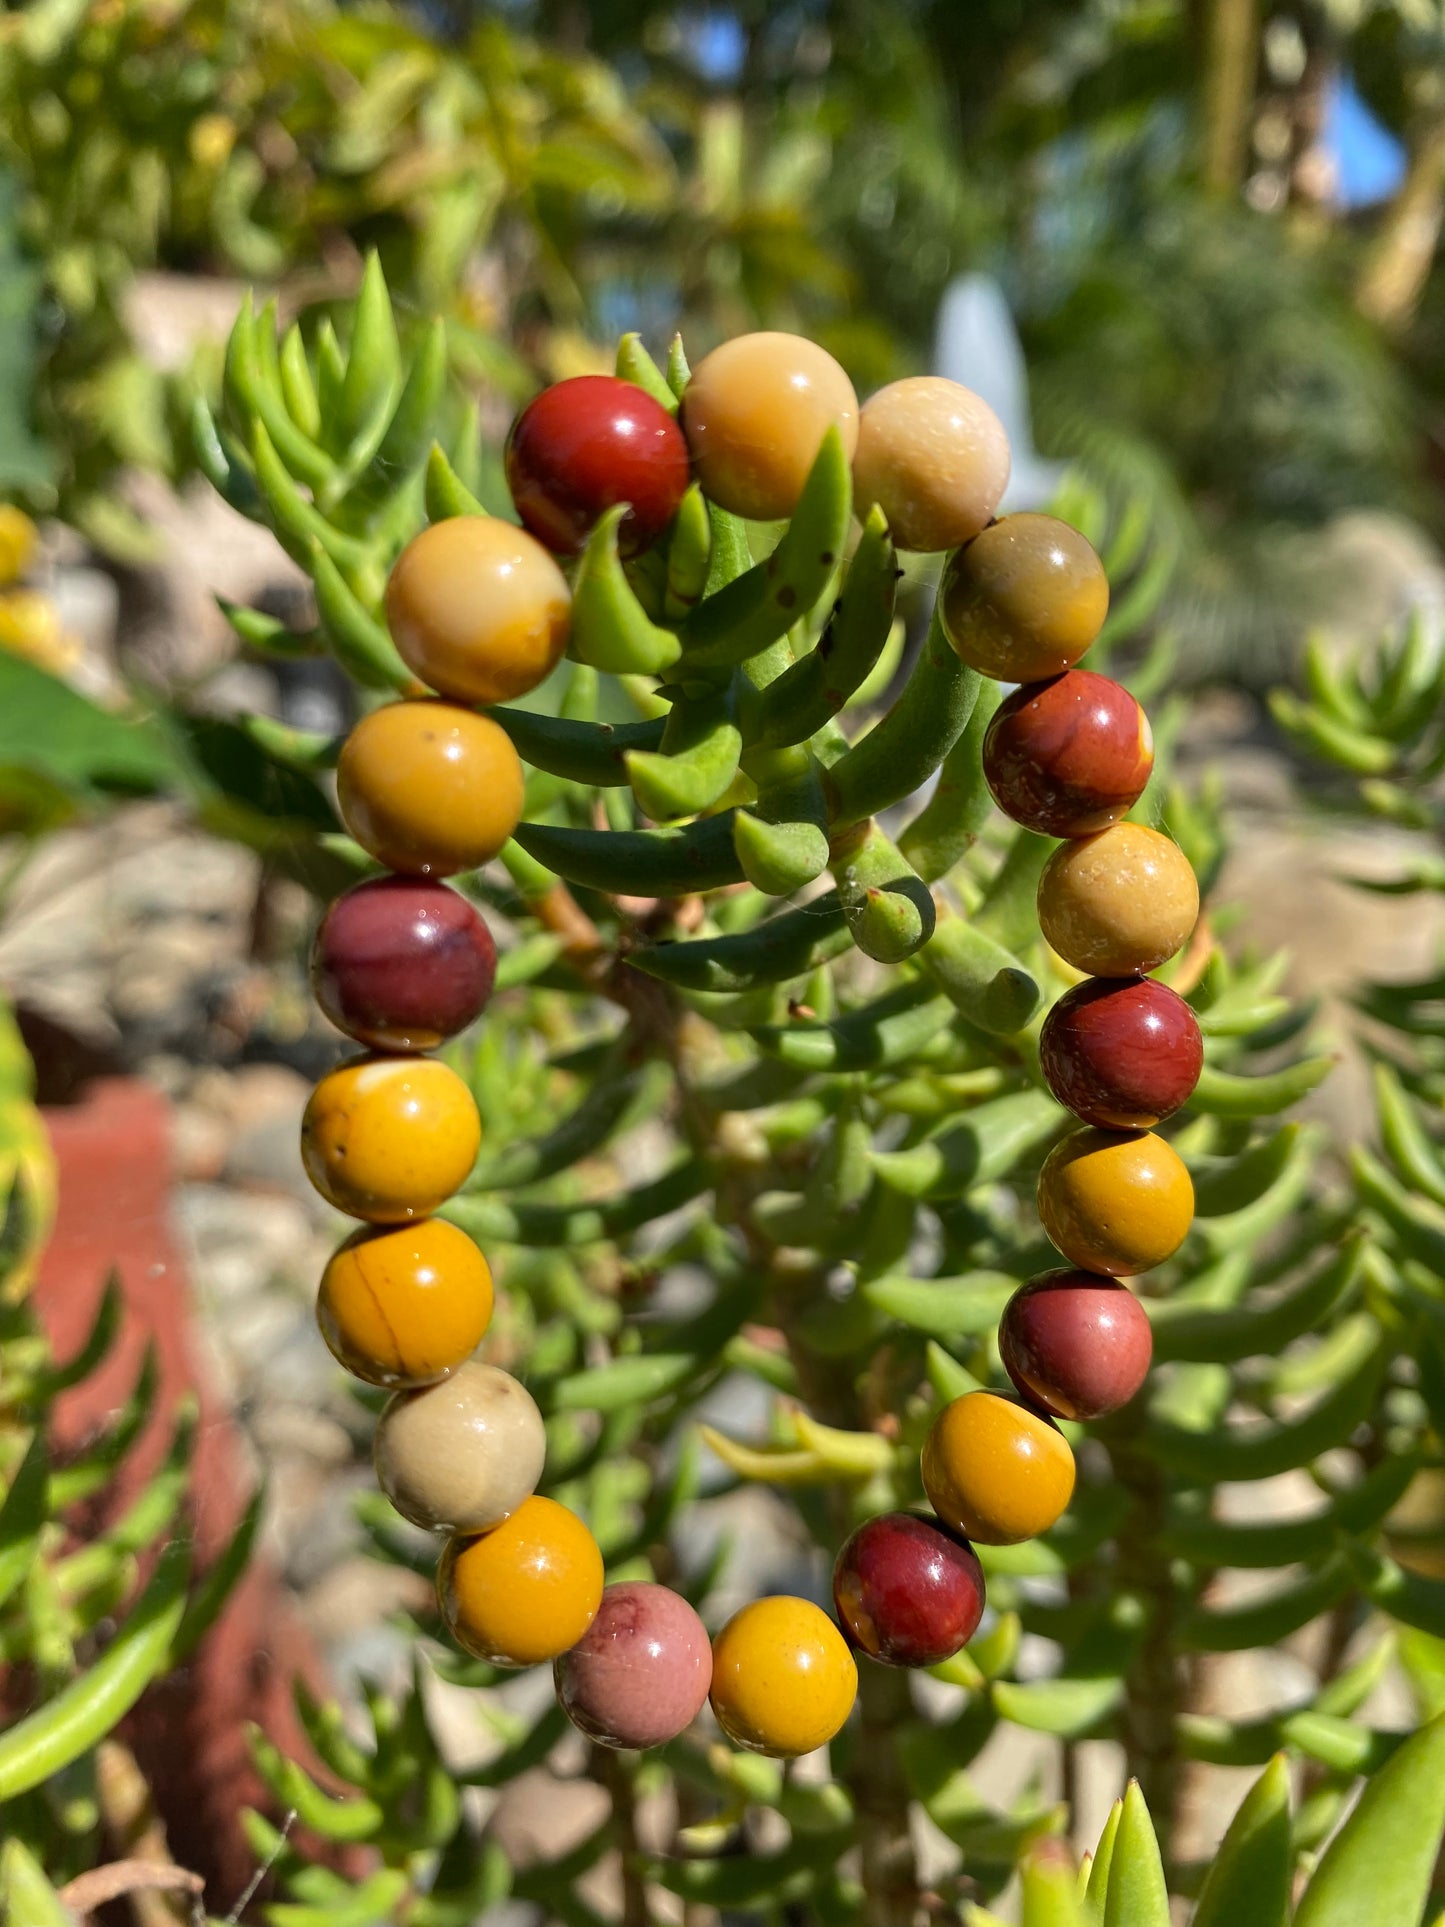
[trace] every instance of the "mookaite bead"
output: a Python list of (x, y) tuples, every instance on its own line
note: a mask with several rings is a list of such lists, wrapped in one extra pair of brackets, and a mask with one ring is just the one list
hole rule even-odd
[(495, 979), (496, 949), (487, 926), (473, 906), (453, 889), (428, 878), (385, 876), (365, 881), (332, 902), (321, 922), (312, 948), (310, 972), (313, 991), (323, 1012), (339, 1029), (375, 1049), (430, 1050), (469, 1025), (487, 1004)]
[(315, 1088), (303, 1114), (301, 1144), (303, 1164), (314, 1187), (339, 1210), (374, 1223), (401, 1223), (428, 1216), (460, 1187), (473, 1167), (480, 1144), (480, 1119), (467, 1085), (446, 1064), (423, 1057), (377, 1057), (353, 1060), (328, 1073)]
[(551, 1662), (577, 1643), (587, 1631), (599, 1607), (604, 1585), (603, 1561), (597, 1543), (581, 1519), (556, 1501), (534, 1494), (497, 1528), (477, 1536), (450, 1538), (439, 1562), (437, 1581), (438, 1604), (449, 1631), (463, 1649), (495, 1665), (516, 1668)]
[(956, 1397), (938, 1416), (928, 1434), (922, 1454), (922, 1477), (927, 1498), (946, 1526), (984, 1545), (1011, 1545), (1035, 1536), (1053, 1525), (1068, 1506), (1074, 1488), (1075, 1464), (1069, 1445), (1052, 1421), (1012, 1399), (986, 1390)]
[(898, 549), (929, 552), (956, 548), (978, 534), (993, 517), (1009, 479), (1010, 455), (1006, 432), (996, 414), (983, 399), (962, 385), (941, 377), (926, 376), (902, 379), (878, 390), (862, 408), (853, 467), (855, 511), (862, 521), (874, 504), (881, 506)]
[(589, 1738), (608, 1747), (640, 1750), (664, 1744), (688, 1728), (707, 1700), (712, 1673), (711, 1645), (701, 1620), (686, 1599), (659, 1584), (626, 1581), (606, 1587), (597, 1614), (581, 1641), (555, 1662), (554, 1675), (559, 1700), (570, 1721)]
[(1045, 867), (1038, 886), (1037, 907), (1043, 935), (1059, 957), (1076, 968), (1103, 977), (1123, 977), (1152, 971), (1184, 945), (1199, 918), (1198, 885), (1190, 864), (1178, 846), (1158, 831), (1125, 821), (1091, 836), (1063, 844)]
[(1038, 1206), (1045, 1233), (1072, 1264), (1085, 1270), (1114, 1276), (1138, 1274), (1164, 1262), (1181, 1246), (1193, 1218), (1193, 1189), (1187, 1168), (1169, 1144), (1152, 1133), (1113, 1133), (1085, 1127), (1070, 1134), (1052, 1149), (1042, 1168), (1038, 1185)]
[(406, 700), (384, 706), (363, 717), (348, 735), (337, 764), (338, 804), (346, 828), (371, 856), (391, 870), (408, 874), (440, 877), (480, 866), (498, 854), (522, 816), (524, 779), (520, 761), (506, 733), (491, 719), (449, 703)]
[(1096, 639), (1108, 609), (1108, 585), (1100, 559), (1083, 536), (1063, 522), (1043, 514), (1024, 512), (1003, 517), (953, 554), (946, 567), (939, 592), (942, 626), (953, 648), (969, 667), (998, 680), (1030, 684), (1071, 668)]
[(463, 1363), (437, 1384), (397, 1393), (387, 1405), (376, 1430), (373, 1455), (378, 1482), (399, 1513), (424, 1529), (461, 1533), (483, 1532), (500, 1524), (531, 1496), (544, 1467), (546, 1443), (543, 1421), (533, 1398), (520, 1382), (500, 1369), (474, 1360)]
[(851, 460), (858, 442), (858, 398), (844, 369), (822, 348), (805, 338), (785, 333), (761, 332), (732, 338), (708, 354), (693, 372), (682, 403), (681, 422), (703, 494), (727, 511), (753, 520), (773, 520), (791, 516), (829, 426), (838, 426), (845, 455)]
[(998, 807), (1014, 821), (1042, 835), (1073, 838), (1100, 831), (1126, 814), (1143, 792), (1153, 767), (1153, 737), (1144, 710), (1122, 685), (1093, 672), (1077, 668), (1043, 683), (1029, 683), (1006, 699), (989, 724), (983, 747), (983, 771)]
[(966, 1541), (933, 1521), (908, 1513), (889, 1513), (866, 1521), (848, 1539), (836, 1557), (832, 1595), (840, 1623), (856, 1648), (885, 1665), (928, 1668), (950, 1657), (974, 1635), (985, 1605), (985, 1580), (979, 1560)]
[(443, 1219), (426, 1218), (411, 1224), (357, 1230), (333, 1255), (324, 1271), (317, 1299), (317, 1322), (330, 1351), (347, 1370), (371, 1385), (393, 1388), (430, 1384), (467, 1360), (484, 1335), (492, 1315), (494, 1295), (489, 1265), (473, 1240)]
[(844, 1725), (857, 1694), (857, 1667), (842, 1635), (829, 1617), (808, 1600), (777, 1594), (753, 1601), (734, 1614), (714, 1640), (711, 1703), (719, 1724), (730, 1739), (747, 1750), (782, 1758), (804, 1755), (829, 1742)]
[(1020, 1392), (1058, 1418), (1083, 1421), (1099, 1418), (1127, 1404), (1145, 1383), (1152, 1356), (1152, 1334), (1146, 1311), (1129, 1289), (1114, 1278), (1074, 1269), (1059, 1269), (1038, 1276), (1016, 1291), (1006, 1308), (999, 1329), (1000, 1354), (1006, 1370)]
[(399, 655), (425, 684), (457, 702), (487, 704), (506, 701), (531, 691), (552, 671), (565, 649), (570, 623), (570, 590), (555, 560), (531, 534), (507, 521), (487, 516), (458, 516), (434, 523), (414, 538), (395, 563), (385, 593), (386, 618)]
[(1089, 978), (1063, 995), (1046, 1016), (1040, 1039), (1041, 1065), (1054, 1097), (1085, 1122), (1106, 1129), (1146, 1129), (1170, 1115), (1189, 1099), (1202, 1069), (1203, 1049), (1199, 1024), (1187, 1003), (1166, 986), (1148, 978)]
[(538, 394), (517, 417), (506, 444), (505, 467), (512, 498), (526, 528), (552, 552), (566, 556), (581, 551), (593, 526), (608, 509), (622, 502), (630, 506), (618, 534), (622, 554), (636, 554), (656, 540), (674, 516), (689, 482), (689, 450), (673, 415), (636, 384), (610, 375), (583, 375), (556, 383)]

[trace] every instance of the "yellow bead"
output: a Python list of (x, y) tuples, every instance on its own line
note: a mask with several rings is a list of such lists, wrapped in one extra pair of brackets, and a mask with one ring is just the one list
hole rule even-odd
[(459, 702), (495, 704), (529, 692), (552, 671), (565, 649), (570, 623), (570, 591), (558, 564), (534, 537), (510, 522), (486, 516), (458, 516), (431, 525), (407, 546), (392, 569), (385, 596), (387, 621), (399, 654), (424, 683)]
[(333, 1254), (323, 1274), (317, 1302), (317, 1321), (330, 1351), (347, 1370), (371, 1385), (390, 1388), (426, 1385), (446, 1375), (470, 1356), (487, 1329), (493, 1310), (493, 1282), (486, 1259), (471, 1239), (443, 1219), (429, 1218), (397, 1227), (358, 1230)]
[(450, 1539), (437, 1570), (439, 1608), (452, 1635), (467, 1652), (501, 1666), (522, 1667), (551, 1661), (576, 1644), (587, 1631), (600, 1605), (604, 1581), (603, 1560), (592, 1534), (577, 1516), (553, 1500), (535, 1495), (525, 1500), (505, 1522), (480, 1536)]
[(853, 467), (855, 512), (862, 521), (875, 503), (882, 508), (897, 547), (906, 551), (931, 552), (955, 548), (979, 534), (994, 515), (1009, 479), (1010, 455), (1006, 432), (994, 411), (974, 392), (942, 377), (923, 376), (896, 381), (874, 394), (862, 408)]
[(301, 1150), (308, 1177), (324, 1198), (340, 1210), (373, 1223), (394, 1224), (428, 1216), (461, 1186), (474, 1164), (480, 1144), (480, 1121), (474, 1100), (462, 1079), (445, 1064), (423, 1057), (365, 1057), (339, 1066), (316, 1085), (303, 1116)]
[(1089, 974), (1110, 977), (1137, 975), (1156, 969), (1186, 943), (1199, 917), (1198, 883), (1186, 856), (1171, 839), (1146, 826), (1126, 821), (1061, 845), (1044, 869), (1037, 892), (1037, 913), (1045, 940), (1064, 961)]
[(1045, 1231), (1061, 1252), (1077, 1267), (1112, 1276), (1135, 1275), (1165, 1261), (1182, 1243), (1193, 1221), (1194, 1195), (1188, 1170), (1168, 1142), (1152, 1133), (1109, 1132), (1087, 1126), (1073, 1132), (1052, 1149), (1038, 1177), (1038, 1207)]
[(1068, 1507), (1075, 1483), (1074, 1456), (1054, 1422), (1008, 1397), (983, 1391), (961, 1395), (942, 1410), (929, 1432), (922, 1455), (922, 1478), (929, 1501), (945, 1524), (979, 1544), (1011, 1545), (1035, 1536), (1051, 1527)]
[(451, 704), (433, 701), (402, 701), (372, 711), (353, 727), (342, 748), (337, 773), (339, 810), (347, 829), (370, 855), (390, 869), (406, 874), (444, 877), (489, 861), (507, 842), (522, 814), (524, 778), (519, 758), (504, 730), (489, 718)]
[(791, 516), (828, 428), (837, 425), (849, 460), (857, 446), (859, 417), (856, 394), (845, 371), (827, 351), (800, 336), (762, 331), (729, 340), (707, 355), (692, 373), (680, 414), (697, 478), (705, 495), (727, 511), (750, 519), (773, 520)]
[(1029, 512), (1005, 516), (955, 553), (947, 564), (938, 596), (944, 633), (963, 662), (983, 674), (999, 680), (1026, 683), (1063, 673), (1082, 657), (1098, 635), (1108, 609), (1108, 584), (1101, 562), (1085, 537), (1055, 517)]
[(714, 1642), (711, 1704), (727, 1737), (748, 1750), (784, 1758), (805, 1754), (829, 1742), (845, 1723), (857, 1693), (857, 1669), (846, 1643), (832, 1620), (812, 1602), (786, 1595), (766, 1597), (741, 1608), (725, 1625)]

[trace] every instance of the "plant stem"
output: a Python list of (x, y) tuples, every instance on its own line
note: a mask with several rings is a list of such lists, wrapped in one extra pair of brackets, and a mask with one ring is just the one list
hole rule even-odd
[(1445, 214), (1445, 118), (1435, 118), (1422, 129), (1413, 145), (1405, 178), (1383, 220), (1356, 292), (1357, 305), (1366, 316), (1391, 331), (1405, 326), (1413, 317), (1430, 271)]
[(1257, 0), (1206, 0), (1203, 23), (1202, 126), (1201, 172), (1207, 189), (1220, 196), (1234, 195), (1242, 182), (1247, 156), (1258, 59), (1259, 26)]
[(1121, 1737), (1125, 1748), (1129, 1775), (1137, 1779), (1148, 1804), (1167, 1866), (1181, 1788), (1181, 1764), (1175, 1741), (1176, 1721), (1185, 1704), (1188, 1680), (1172, 1634), (1178, 1603), (1169, 1566), (1156, 1549), (1165, 1525), (1166, 1486), (1162, 1472), (1126, 1433), (1108, 1441), (1116, 1477), (1135, 1501), (1119, 1533), (1117, 1586), (1142, 1598), (1148, 1611), (1147, 1628), (1126, 1678)]

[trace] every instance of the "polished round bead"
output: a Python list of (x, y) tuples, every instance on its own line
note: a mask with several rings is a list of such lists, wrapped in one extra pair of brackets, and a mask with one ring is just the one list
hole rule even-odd
[(672, 1741), (692, 1723), (707, 1700), (712, 1674), (711, 1646), (705, 1628), (691, 1605), (677, 1593), (651, 1582), (623, 1582), (606, 1587), (596, 1616), (580, 1642), (555, 1662), (554, 1675), (558, 1699), (571, 1722), (592, 1741), (613, 1748), (643, 1750)]
[(505, 1522), (480, 1536), (450, 1538), (437, 1569), (437, 1597), (442, 1616), (455, 1641), (467, 1652), (500, 1667), (518, 1668), (551, 1662), (583, 1638), (600, 1607), (604, 1582), (603, 1562), (597, 1543), (581, 1519), (554, 1500), (536, 1495), (526, 1499)]
[(544, 1468), (546, 1441), (542, 1418), (531, 1395), (517, 1379), (495, 1367), (470, 1359), (436, 1384), (397, 1393), (387, 1405), (375, 1431), (373, 1458), (378, 1483), (398, 1512), (421, 1528), (462, 1534), (488, 1531), (516, 1512), (532, 1494)]
[(532, 535), (507, 521), (487, 516), (456, 516), (432, 524), (413, 539), (394, 564), (385, 593), (386, 618), (399, 655), (424, 684), (461, 703), (492, 704), (511, 700), (534, 689), (553, 669), (565, 650), (570, 624), (570, 590), (555, 560)]
[(479, 1015), (491, 995), (496, 971), (496, 950), (486, 923), (467, 900), (440, 882), (425, 878), (386, 875), (363, 882), (333, 901), (322, 920), (312, 947), (310, 973), (313, 992), (323, 1012), (339, 1029), (374, 1049), (429, 1050), (461, 1031)]
[(338, 802), (345, 827), (371, 856), (391, 870), (413, 875), (441, 877), (477, 867), (497, 855), (522, 817), (524, 778), (519, 758), (504, 730), (489, 718), (451, 704), (426, 700), (387, 704), (363, 717), (348, 735), (337, 764)]
[(898, 380), (875, 393), (862, 408), (853, 468), (855, 510), (862, 520), (874, 504), (881, 506), (898, 549), (930, 553), (955, 548), (977, 535), (993, 518), (1010, 476), (1010, 451), (1004, 426), (989, 405), (972, 391), (944, 377), (926, 376)]
[(1116, 1279), (1076, 1269), (1059, 1269), (1038, 1276), (1017, 1291), (1006, 1308), (999, 1329), (999, 1354), (1018, 1391), (1057, 1418), (1081, 1421), (1095, 1420), (1128, 1404), (1146, 1381), (1152, 1357), (1152, 1334), (1148, 1316), (1135, 1295)]
[(674, 516), (690, 480), (688, 447), (673, 415), (634, 383), (610, 375), (584, 375), (561, 381), (542, 391), (517, 417), (507, 442), (505, 464), (511, 496), (526, 529), (559, 556), (579, 553), (596, 521), (615, 504), (630, 505), (619, 531), (619, 547), (626, 556), (652, 545)]
[(843, 1728), (857, 1693), (857, 1667), (842, 1634), (821, 1608), (801, 1598), (777, 1594), (751, 1602), (732, 1616), (714, 1640), (711, 1702), (715, 1716), (728, 1738), (746, 1750), (782, 1758), (804, 1755), (827, 1743)]
[(1102, 830), (1126, 814), (1146, 788), (1153, 765), (1152, 733), (1144, 710), (1122, 685), (1093, 672), (1077, 668), (1042, 683), (1029, 683), (1007, 698), (988, 725), (983, 748), (983, 771), (997, 805), (1008, 817), (1028, 829), (1047, 836), (1075, 838)]
[(1089, 978), (1063, 995), (1047, 1014), (1040, 1037), (1040, 1058), (1045, 1077), (1054, 1096), (1084, 1122), (1106, 1129), (1145, 1129), (1166, 1118), (1187, 1101), (1202, 1070), (1203, 1048), (1199, 1024), (1187, 1003), (1169, 988), (1150, 978)]
[(1180, 848), (1162, 833), (1135, 823), (1122, 822), (1091, 836), (1064, 843), (1051, 857), (1041, 876), (1037, 897), (1038, 916), (1045, 939), (1067, 964), (1100, 977), (1123, 977), (1146, 973), (1158, 967), (1183, 947), (1199, 918), (1199, 893), (1194, 872)]
[(840, 1624), (855, 1647), (885, 1665), (928, 1668), (952, 1656), (974, 1635), (985, 1605), (985, 1582), (980, 1562), (967, 1542), (932, 1520), (897, 1511), (870, 1519), (853, 1533), (839, 1552), (833, 1574), (833, 1597)]
[(1004, 517), (954, 553), (947, 564), (940, 589), (940, 611), (945, 634), (964, 663), (983, 674), (1007, 682), (1030, 683), (1054, 676), (1072, 667), (1096, 639), (1108, 609), (1108, 585), (1100, 560), (1083, 535), (1050, 515), (1025, 512)]
[(831, 355), (808, 339), (786, 333), (762, 332), (733, 338), (709, 353), (693, 372), (682, 403), (681, 419), (697, 477), (706, 496), (723, 509), (748, 519), (773, 520), (791, 516), (828, 428), (838, 426), (846, 458), (852, 459), (858, 440), (858, 403), (849, 377)]
[(1181, 1246), (1193, 1220), (1193, 1188), (1186, 1166), (1169, 1144), (1152, 1133), (1114, 1133), (1087, 1127), (1076, 1130), (1053, 1148), (1040, 1171), (1037, 1205), (1046, 1234), (1073, 1266), (1113, 1276), (1138, 1274), (1164, 1262)]
[(1057, 1521), (1069, 1504), (1075, 1481), (1075, 1464), (1069, 1445), (1052, 1421), (1012, 1399), (986, 1390), (964, 1394), (945, 1407), (929, 1430), (922, 1454), (922, 1479), (928, 1499), (944, 1524), (981, 1545), (1011, 1545), (1043, 1533)]
[(429, 1384), (452, 1371), (471, 1355), (490, 1323), (495, 1295), (489, 1264), (470, 1237), (443, 1219), (425, 1218), (411, 1224), (357, 1230), (330, 1258), (323, 1274), (317, 1300), (317, 1322), (329, 1350), (350, 1373), (372, 1385), (392, 1389)]
[(303, 1163), (312, 1184), (330, 1204), (354, 1217), (385, 1224), (427, 1217), (460, 1187), (473, 1167), (480, 1144), (480, 1122), (474, 1098), (463, 1080), (444, 1063), (423, 1057), (369, 1057), (346, 1062), (320, 1080), (303, 1113), (301, 1147)]

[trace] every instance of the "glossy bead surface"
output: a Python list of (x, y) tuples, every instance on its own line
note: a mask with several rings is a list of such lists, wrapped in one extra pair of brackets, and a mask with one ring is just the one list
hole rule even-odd
[(1005, 700), (988, 725), (983, 748), (983, 771), (997, 805), (1012, 820), (1043, 835), (1074, 838), (1103, 830), (1128, 812), (1146, 787), (1153, 765), (1152, 733), (1144, 710), (1122, 685), (1090, 671), (1075, 669), (1042, 683), (1027, 684)]
[(1054, 517), (1030, 512), (1009, 515), (985, 530), (948, 560), (940, 590), (940, 610), (945, 634), (963, 662), (983, 674), (1004, 681), (1030, 683), (1054, 676), (1072, 667), (1096, 639), (1108, 609), (1108, 585), (1099, 557), (1082, 535)]
[(1147, 1377), (1152, 1356), (1152, 1335), (1148, 1315), (1132, 1293), (1115, 1279), (1084, 1271), (1059, 1269), (1038, 1276), (1016, 1292), (1006, 1308), (999, 1329), (1000, 1354), (1006, 1370), (1020, 1392), (1058, 1418), (1087, 1422), (1123, 1407), (1136, 1395)]
[(1063, 844), (1045, 867), (1038, 886), (1037, 907), (1043, 935), (1058, 955), (1076, 968), (1101, 977), (1124, 977), (1152, 971), (1178, 951), (1192, 933), (1199, 914), (1198, 884), (1190, 864), (1178, 846), (1162, 833), (1138, 824), (1122, 821), (1095, 835)]
[(839, 1621), (855, 1646), (885, 1665), (928, 1668), (952, 1656), (974, 1635), (985, 1605), (985, 1582), (980, 1562), (967, 1542), (932, 1521), (907, 1513), (891, 1513), (868, 1520), (854, 1532), (841, 1549), (834, 1567), (833, 1596)]
[(363, 882), (333, 901), (322, 920), (311, 951), (311, 989), (330, 1022), (362, 1043), (382, 1050), (429, 1050), (462, 1030), (478, 1016), (491, 995), (496, 969), (496, 949), (485, 922), (469, 902), (453, 890), (432, 879), (388, 875)]
[(517, 1379), (493, 1366), (468, 1359), (437, 1384), (397, 1393), (385, 1408), (375, 1434), (373, 1456), (378, 1483), (399, 1513), (422, 1528), (463, 1534), (488, 1531), (510, 1516), (533, 1494), (544, 1465), (546, 1442), (542, 1418), (529, 1392)]
[(486, 1534), (450, 1538), (437, 1568), (437, 1592), (440, 1611), (454, 1639), (464, 1650), (495, 1665), (516, 1668), (551, 1662), (575, 1645), (587, 1631), (600, 1605), (604, 1582), (603, 1561), (594, 1537), (578, 1516), (551, 1499), (536, 1495), (526, 1499), (507, 1520)]
[(508, 521), (486, 516), (459, 516), (436, 522), (416, 536), (395, 562), (385, 593), (386, 619), (399, 655), (425, 684), (457, 702), (490, 704), (507, 701), (532, 690), (550, 673), (565, 649), (570, 623), (570, 590), (554, 559), (533, 536)]
[(518, 416), (508, 438), (505, 460), (507, 480), (517, 511), (528, 531), (556, 555), (579, 553), (593, 525), (608, 508), (623, 502), (630, 506), (618, 535), (622, 554), (636, 554), (653, 543), (671, 520), (689, 483), (689, 451), (674, 416), (634, 383), (612, 376), (587, 375), (561, 381), (542, 391)]
[(490, 1267), (477, 1245), (458, 1228), (441, 1219), (427, 1218), (402, 1226), (358, 1230), (332, 1255), (323, 1274), (317, 1299), (317, 1320), (324, 1340), (340, 1364), (364, 1382), (389, 1389), (429, 1384), (463, 1364), (483, 1337), (492, 1317), (494, 1294)]
[(939, 1414), (928, 1434), (922, 1454), (922, 1479), (930, 1504), (948, 1527), (984, 1545), (1011, 1545), (1035, 1536), (1053, 1525), (1067, 1508), (1074, 1488), (1075, 1464), (1069, 1445), (1052, 1421), (1008, 1397), (980, 1390), (956, 1398)]
[(1073, 1266), (1113, 1276), (1137, 1274), (1163, 1262), (1180, 1247), (1193, 1218), (1193, 1188), (1186, 1166), (1168, 1143), (1153, 1134), (1113, 1133), (1086, 1127), (1072, 1133), (1053, 1148), (1040, 1171), (1037, 1205), (1046, 1234)]
[(827, 1743), (842, 1729), (857, 1693), (857, 1668), (846, 1642), (831, 1619), (809, 1600), (778, 1594), (753, 1601), (734, 1614), (714, 1640), (711, 1704), (726, 1736), (746, 1750), (782, 1758), (804, 1755)]
[(1040, 1039), (1041, 1065), (1054, 1097), (1083, 1121), (1105, 1129), (1145, 1129), (1169, 1116), (1188, 1100), (1202, 1070), (1203, 1048), (1199, 1024), (1187, 1003), (1168, 987), (1148, 978), (1089, 978), (1063, 995), (1046, 1016)]
[(786, 333), (760, 332), (733, 338), (709, 353), (692, 373), (681, 408), (681, 423), (703, 493), (721, 508), (750, 519), (772, 520), (791, 516), (828, 427), (838, 425), (845, 455), (851, 460), (858, 441), (858, 403), (850, 379), (832, 356), (811, 341)]
[(861, 521), (875, 502), (882, 508), (898, 549), (930, 553), (955, 548), (977, 535), (994, 516), (1009, 479), (1010, 451), (1003, 423), (984, 400), (962, 385), (942, 377), (926, 376), (898, 380), (875, 393), (862, 408), (853, 467), (855, 511)]
[(707, 1632), (692, 1605), (672, 1590), (653, 1583), (625, 1582), (606, 1587), (595, 1618), (578, 1644), (556, 1661), (554, 1675), (558, 1699), (571, 1722), (590, 1739), (608, 1747), (640, 1750), (661, 1745), (685, 1731), (706, 1703), (712, 1675), (712, 1654)]
[(378, 1223), (401, 1223), (428, 1216), (461, 1186), (473, 1166), (480, 1143), (480, 1119), (467, 1085), (445, 1064), (422, 1057), (368, 1057), (343, 1064), (323, 1078), (314, 1090), (303, 1114), (301, 1141), (303, 1163), (311, 1183), (330, 1204), (352, 1216)]
[(337, 773), (339, 809), (347, 830), (373, 858), (392, 870), (411, 875), (442, 877), (482, 865), (498, 853), (522, 817), (524, 777), (520, 761), (506, 733), (491, 719), (455, 705), (430, 701), (408, 701), (385, 705), (362, 718), (351, 731), (341, 751)]

